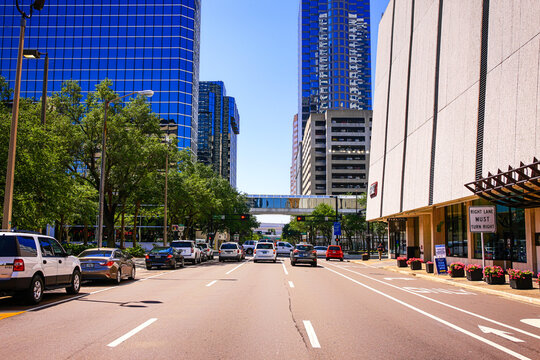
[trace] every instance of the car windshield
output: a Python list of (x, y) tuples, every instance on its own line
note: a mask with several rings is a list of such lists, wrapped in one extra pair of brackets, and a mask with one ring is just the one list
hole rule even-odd
[(314, 248), (310, 245), (297, 245), (296, 248), (297, 250), (304, 251), (312, 250)]
[(101, 250), (95, 249), (97, 250), (86, 250), (82, 252), (79, 256), (80, 258), (85, 257), (105, 257), (103, 258), (111, 257), (112, 253), (112, 251), (108, 250)]
[(172, 250), (168, 247), (155, 247), (149, 252), (152, 253), (170, 253), (171, 251)]
[(259, 243), (261, 244), (257, 244), (256, 248), (259, 249), (273, 249), (273, 244), (269, 243)]
[(180, 241), (176, 242), (176, 241), (171, 243), (171, 246), (176, 247), (192, 247), (192, 243), (188, 241)]
[(235, 244), (222, 244), (221, 247), (221, 249), (237, 249), (237, 245)]
[(317, 246), (315, 247), (314, 248), (314, 249), (319, 250), (327, 250), (327, 247), (321, 246)]
[(327, 249), (337, 251), (341, 250), (339, 246), (331, 246)]

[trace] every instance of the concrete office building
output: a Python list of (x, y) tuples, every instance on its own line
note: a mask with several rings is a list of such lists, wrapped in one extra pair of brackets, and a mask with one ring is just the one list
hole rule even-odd
[(298, 164), (301, 160), (299, 157), (300, 152), (299, 151), (299, 146), (298, 139), (299, 135), (298, 118), (298, 114), (295, 114), (293, 121), (292, 144), (292, 159), (290, 171), (290, 195), (298, 195), (298, 175), (300, 171)]
[(340, 195), (365, 193), (367, 189), (370, 137), (369, 138), (372, 114), (370, 110), (328, 110), (321, 114), (311, 114), (307, 121), (302, 146), (302, 195)]
[(475, 205), (496, 205), (496, 233), (484, 234), (486, 263), (540, 272), (540, 117), (540, 1), (440, 0), (391, 0), (380, 22), (375, 85), (374, 112), (367, 212), (367, 219), (389, 221), (389, 251), (395, 255), (419, 256), (427, 260), (433, 259), (435, 245), (445, 245), (449, 262), (482, 263), (481, 235), (470, 231), (469, 208)]
[[(77, 80), (84, 94), (95, 90), (95, 85), (107, 78), (113, 82), (112, 89), (121, 96), (136, 91), (153, 89), (154, 95), (149, 101), (153, 111), (163, 119), (162, 128), (177, 137), (179, 148), (190, 148), (194, 158), (197, 153), (197, 128), (199, 72), (200, 0), (156, 1), (136, 0), (98, 1), (47, 0), (43, 9), (27, 21), (24, 45), (25, 49), (36, 49), (43, 53), (48, 53), (49, 60), (48, 79), (48, 94), (60, 91), (64, 80)], [(11, 88), (14, 88), (17, 56), (21, 17), (13, 1), (2, 1), (0, 5), (0, 74), (6, 78)], [(21, 79), (21, 97), (40, 99), (44, 75), (44, 59), (24, 60)], [(30, 2), (26, 1), (24, 7), (27, 12)]]

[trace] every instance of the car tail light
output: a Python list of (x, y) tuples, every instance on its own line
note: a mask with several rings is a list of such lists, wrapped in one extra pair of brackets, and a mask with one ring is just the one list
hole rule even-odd
[(13, 267), (13, 271), (23, 271), (25, 270), (24, 261), (23, 259), (14, 259)]
[(274, 255), (276, 252), (275, 248), (273, 251)]
[(191, 248), (191, 253), (193, 253), (194, 252), (194, 248)]
[(109, 262), (104, 262), (98, 263), (102, 266), (110, 267), (113, 266), (114, 262), (115, 261), (107, 261)]
[(149, 255), (147, 253), (145, 256), (145, 259), (149, 259)]
[(296, 249), (292, 252), (295, 254), (299, 253), (299, 250)]
[(173, 257), (174, 256), (170, 254), (166, 256), (168, 257), (166, 258), (170, 258), (169, 259)]
[(255, 248), (253, 252), (255, 255), (257, 251)]
[(221, 254), (221, 250), (220, 251), (219, 249), (218, 254)]
[(313, 252), (312, 250), (312, 254), (316, 254), (316, 253), (315, 249)]

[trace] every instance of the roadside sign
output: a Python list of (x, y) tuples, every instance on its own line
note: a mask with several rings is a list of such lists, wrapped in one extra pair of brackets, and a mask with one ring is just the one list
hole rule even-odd
[(470, 206), (469, 209), (469, 216), (470, 232), (477, 233), (489, 232), (490, 233), (495, 233), (497, 229), (496, 224), (496, 210), (495, 206)]
[(239, 241), (239, 234), (234, 234), (234, 241)]
[(440, 244), (442, 245), (435, 245), (435, 264), (437, 269), (437, 273), (440, 274), (444, 273), (445, 275), (448, 271), (446, 259), (446, 248), (444, 244)]
[(334, 235), (336, 235), (340, 236), (341, 234), (341, 226), (340, 222), (334, 222)]

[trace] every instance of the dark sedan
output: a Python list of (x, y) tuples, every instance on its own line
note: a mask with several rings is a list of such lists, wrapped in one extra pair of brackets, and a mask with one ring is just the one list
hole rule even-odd
[(291, 265), (294, 266), (298, 263), (310, 263), (312, 267), (317, 267), (317, 258), (316, 251), (313, 246), (313, 245), (305, 243), (300, 243), (295, 246), (293, 250), (290, 254)]
[(145, 256), (146, 260), (146, 268), (149, 270), (155, 267), (167, 267), (173, 269), (180, 267), (184, 267), (184, 258), (178, 250), (172, 247), (155, 247)]
[(136, 267), (131, 255), (127, 254), (116, 248), (102, 248), (98, 249), (88, 249), (84, 251), (78, 256), (81, 264), (81, 274), (83, 280), (99, 280), (101, 279), (112, 280), (117, 284), (119, 284), (123, 278), (135, 279)]

